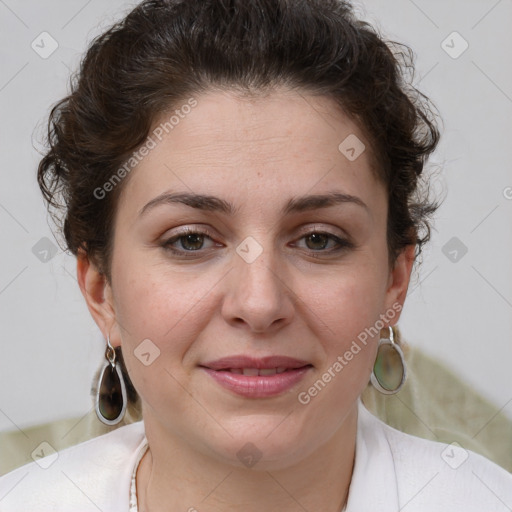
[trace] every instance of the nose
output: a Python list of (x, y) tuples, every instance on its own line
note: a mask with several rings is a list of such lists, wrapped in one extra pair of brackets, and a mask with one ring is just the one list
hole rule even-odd
[(272, 332), (283, 327), (291, 322), (294, 312), (294, 294), (291, 288), (290, 278), (285, 273), (284, 264), (278, 260), (278, 256), (270, 249), (260, 247), (264, 250), (254, 260), (245, 257), (242, 251), (234, 255), (233, 263), (234, 267), (229, 273), (226, 284), (227, 289), (222, 307), (222, 314), (227, 322), (237, 327), (244, 326), (253, 333), (264, 333)]

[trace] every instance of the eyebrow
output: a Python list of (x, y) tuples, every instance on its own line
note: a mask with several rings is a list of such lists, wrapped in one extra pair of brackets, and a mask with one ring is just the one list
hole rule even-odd
[[(234, 215), (238, 210), (234, 205), (224, 200), (214, 196), (194, 193), (175, 193), (165, 192), (150, 201), (139, 211), (139, 217), (160, 205), (171, 204), (183, 204), (196, 209), (213, 212), (219, 212), (228, 215)], [(284, 215), (331, 207), (340, 204), (348, 203), (357, 205), (363, 208), (369, 212), (369, 208), (359, 197), (340, 192), (332, 192), (327, 194), (309, 195), (291, 198), (283, 208), (281, 212)]]

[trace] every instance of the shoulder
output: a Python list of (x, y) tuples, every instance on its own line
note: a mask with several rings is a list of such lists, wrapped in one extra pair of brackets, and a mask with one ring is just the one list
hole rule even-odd
[(464, 505), (466, 511), (473, 510), (509, 510), (512, 506), (512, 474), (484, 457), (465, 448), (456, 443), (447, 444), (419, 438), (399, 431), (387, 425), (374, 416), (364, 408), (360, 409), (362, 427), (373, 431), (373, 435), (380, 439), (380, 443), (389, 448), (390, 459), (396, 478), (397, 497), (400, 507), (407, 507), (407, 511), (453, 510), (455, 502), (459, 506)]
[(143, 422), (139, 421), (79, 444), (57, 452), (47, 443), (40, 444), (34, 452), (35, 460), (5, 475), (0, 478), (0, 509), (4, 512), (35, 510), (42, 512), (48, 510), (56, 511), (79, 510), (83, 511), (103, 509), (112, 511), (121, 510), (128, 510), (131, 475), (139, 449), (145, 444), (145, 435)]

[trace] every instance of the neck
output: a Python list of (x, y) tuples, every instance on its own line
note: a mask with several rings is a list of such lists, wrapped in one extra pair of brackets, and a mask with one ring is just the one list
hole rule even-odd
[(163, 437), (161, 429), (145, 427), (149, 447), (139, 466), (136, 477), (139, 512), (158, 512), (166, 510), (225, 512), (243, 509), (248, 512), (277, 512), (301, 510), (321, 510), (327, 512), (340, 512), (346, 502), (353, 469), (357, 424), (357, 405), (347, 416), (334, 435), (315, 451), (288, 467), (274, 470), (248, 469), (230, 465), (199, 453), (178, 438)]

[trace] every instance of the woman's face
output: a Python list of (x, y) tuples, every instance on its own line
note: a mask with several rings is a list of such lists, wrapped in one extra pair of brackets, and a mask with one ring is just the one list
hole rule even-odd
[[(357, 126), (328, 99), (281, 90), (266, 96), (245, 100), (229, 92), (212, 92), (195, 97), (198, 104), (162, 137), (130, 174), (122, 192), (116, 214), (110, 286), (104, 283), (105, 303), (94, 314), (105, 335), (110, 331), (112, 345), (121, 345), (128, 370), (142, 401), (146, 427), (172, 436), (201, 453), (239, 465), (240, 449), (255, 450), (271, 468), (299, 461), (332, 437), (354, 409), (358, 397), (366, 386), (375, 359), (377, 339), (373, 334), (384, 318), (395, 325), (406, 292), (412, 259), (400, 256), (393, 271), (389, 269), (386, 235), (387, 201), (384, 185), (375, 178), (370, 166), (370, 145)], [(171, 113), (155, 123), (154, 129), (171, 117)]]

